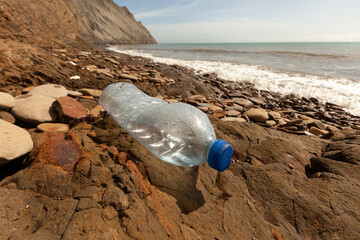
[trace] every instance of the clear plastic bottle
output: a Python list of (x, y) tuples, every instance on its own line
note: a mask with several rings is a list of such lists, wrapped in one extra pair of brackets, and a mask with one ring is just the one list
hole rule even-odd
[(195, 166), (203, 163), (208, 162), (211, 167), (219, 171), (224, 171), (230, 163), (233, 152), (232, 146), (222, 140), (216, 140), (216, 136), (213, 128), (207, 116), (197, 108), (187, 104), (181, 103), (176, 103), (170, 104), (160, 99), (149, 96), (141, 91), (132, 84), (122, 82), (107, 86), (102, 93), (99, 99), (99, 102), (118, 124), (132, 136), (149, 150), (153, 155), (166, 162), (181, 166)]

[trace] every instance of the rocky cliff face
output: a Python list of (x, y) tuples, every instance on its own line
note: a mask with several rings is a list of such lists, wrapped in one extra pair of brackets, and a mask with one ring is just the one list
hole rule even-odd
[(74, 4), (82, 15), (85, 24), (81, 24), (81, 29), (84, 37), (88, 42), (102, 44), (110, 43), (115, 44), (139, 44), (156, 43), (156, 40), (152, 37), (150, 33), (141, 23), (136, 21), (134, 17), (128, 10), (126, 7), (120, 7), (111, 0), (73, 0)]

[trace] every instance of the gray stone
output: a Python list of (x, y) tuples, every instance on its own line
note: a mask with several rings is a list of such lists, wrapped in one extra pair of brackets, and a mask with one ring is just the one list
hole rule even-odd
[(15, 125), (0, 119), (0, 165), (4, 164), (21, 156), (27, 153), (33, 149), (33, 142), (31, 137), (29, 133), (25, 130)]

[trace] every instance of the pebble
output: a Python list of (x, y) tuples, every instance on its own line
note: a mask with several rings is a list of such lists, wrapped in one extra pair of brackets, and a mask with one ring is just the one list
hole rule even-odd
[(326, 125), (326, 130), (331, 132), (338, 131), (340, 130), (337, 128), (337, 127), (329, 125)]
[(13, 122), (14, 124), (16, 120), (13, 115), (9, 113), (4, 111), (0, 111), (0, 119), (1, 119), (8, 122), (13, 124)]
[(312, 127), (313, 126), (321, 130), (325, 130), (326, 128), (326, 127), (322, 121), (318, 120), (314, 120), (314, 121), (308, 124), (308, 127)]
[(7, 122), (3, 120), (0, 120), (0, 165), (4, 164), (21, 156), (29, 152), (33, 149), (33, 142), (31, 137), (29, 133), (25, 130), (13, 124)]
[(276, 125), (276, 122), (273, 120), (268, 120), (265, 122), (268, 126), (272, 126), (271, 127)]
[(175, 99), (165, 99), (166, 102), (171, 103), (178, 103), (179, 101)]
[(234, 98), (231, 100), (235, 103), (244, 107), (250, 108), (253, 107), (254, 104), (250, 101), (244, 98)]
[(137, 81), (138, 79), (138, 77), (128, 74), (123, 73), (118, 75), (120, 76), (120, 77), (124, 79), (127, 79)]
[(68, 90), (64, 87), (60, 85), (56, 84), (45, 84), (47, 85), (43, 85), (35, 87), (31, 90), (30, 90), (28, 94), (36, 95), (40, 95), (57, 99), (58, 98), (69, 95), (68, 94)]
[(252, 120), (260, 122), (266, 122), (266, 121), (269, 117), (267, 112), (264, 109), (260, 108), (253, 108), (244, 113), (246, 115)]
[(90, 111), (90, 114), (94, 116), (94, 117), (98, 117), (102, 111), (106, 111), (105, 110), (101, 105), (99, 105), (95, 107)]
[(8, 109), (13, 107), (15, 104), (15, 98), (11, 95), (7, 93), (1, 92), (0, 93), (0, 108)]
[(53, 98), (40, 95), (35, 95), (28, 94), (24, 95), (21, 95), (15, 98), (16, 103), (12, 110), (13, 115), (23, 121), (36, 124), (44, 122), (53, 122), (57, 120), (56, 112), (52, 108), (52, 104), (57, 100)]
[(240, 115), (241, 113), (238, 111), (234, 110), (230, 110), (226, 112), (226, 115), (230, 117), (236, 117)]
[(49, 132), (53, 131), (60, 132), (65, 132), (69, 130), (69, 126), (67, 124), (57, 123), (41, 123), (43, 124), (39, 124), (37, 127), (38, 130), (44, 132)]
[(190, 100), (199, 101), (206, 101), (206, 97), (205, 97), (201, 95), (193, 95), (187, 98)]
[(318, 128), (313, 126), (313, 127), (310, 128), (309, 132), (315, 135), (324, 135), (330, 133), (326, 130), (322, 130)]
[(213, 111), (213, 115), (218, 118), (222, 118), (225, 117), (226, 114), (224, 110), (220, 109), (222, 110), (217, 110)]
[(253, 97), (248, 100), (252, 101), (254, 104), (259, 105), (266, 105), (266, 102), (263, 100), (259, 98), (258, 98)]
[(75, 76), (71, 76), (70, 79), (71, 80), (80, 80), (80, 76), (76, 75)]
[(213, 104), (208, 104), (209, 106), (209, 110), (214, 111), (221, 111), (224, 110), (220, 107)]
[(285, 126), (292, 126), (297, 125), (302, 123), (303, 121), (302, 119), (298, 119), (288, 120), (289, 119), (285, 120), (286, 122)]
[(30, 87), (26, 87), (21, 90), (23, 94), (24, 92), (25, 94), (32, 90), (34, 87), (35, 86), (28, 86)]
[(60, 98), (56, 101), (54, 105), (56, 110), (57, 110), (60, 120), (66, 122), (72, 119), (76, 119), (84, 117), (86, 117), (88, 113), (87, 109), (80, 103), (71, 97), (66, 96)]
[(209, 109), (208, 107), (197, 106), (199, 107), (197, 108), (206, 113), (207, 113)]
[(225, 109), (226, 111), (235, 110), (241, 112), (245, 109), (241, 106), (237, 104), (232, 105), (234, 106), (226, 107)]
[(96, 97), (100, 97), (100, 96), (102, 92), (102, 90), (95, 89), (91, 89), (83, 88), (84, 89), (79, 89), (78, 91), (84, 94), (84, 95)]
[(244, 123), (248, 122), (243, 118), (231, 117), (224, 117), (226, 118), (222, 118), (221, 121), (228, 122), (235, 122)]
[(82, 93), (78, 91), (68, 90), (68, 95), (74, 97), (75, 97), (83, 95)]
[(268, 113), (269, 116), (275, 120), (283, 118), (282, 117), (282, 116), (280, 112), (272, 111)]

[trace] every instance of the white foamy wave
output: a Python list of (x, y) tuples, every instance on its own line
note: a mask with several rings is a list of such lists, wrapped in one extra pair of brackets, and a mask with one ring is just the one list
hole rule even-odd
[(300, 74), (296, 73), (281, 72), (277, 70), (253, 65), (239, 64), (235, 64), (223, 62), (219, 62), (192, 60), (181, 60), (177, 59), (156, 57), (151, 54), (142, 52), (137, 50), (120, 50), (115, 47), (110, 47), (107, 49), (125, 54), (149, 58), (156, 62), (172, 65), (175, 64), (190, 68), (202, 73), (207, 73), (214, 72), (220, 77), (227, 80), (238, 82), (249, 82), (254, 84), (257, 89), (266, 90), (283, 94), (294, 94), (299, 97), (314, 97), (318, 99), (322, 102), (328, 102), (335, 103), (354, 115), (360, 116), (360, 82), (349, 79), (343, 78), (324, 77), (320, 76)]

